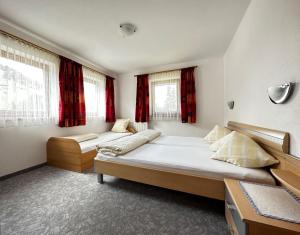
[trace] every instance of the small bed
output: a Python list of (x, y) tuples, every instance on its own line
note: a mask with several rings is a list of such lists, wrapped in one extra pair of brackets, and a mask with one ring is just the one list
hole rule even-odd
[[(207, 145), (201, 138), (193, 137), (184, 137), (162, 136), (122, 156), (114, 157), (110, 157), (98, 155), (95, 159), (95, 169), (99, 176), (99, 182), (103, 182), (103, 174), (110, 175), (125, 179), (180, 191), (222, 200), (224, 200), (225, 189), (224, 178), (232, 178), (270, 184), (274, 184), (274, 180), (269, 172), (269, 169), (250, 169), (238, 167), (231, 164), (210, 159), (211, 153)], [(268, 152), (280, 161), (279, 165), (273, 167), (288, 169), (292, 169), (295, 163), (299, 165), (300, 161), (287, 154), (289, 147), (289, 137), (288, 133), (234, 122), (228, 122), (228, 128), (232, 130), (238, 131), (251, 137), (258, 143)]]
[(123, 133), (117, 133), (109, 131), (110, 132), (106, 132), (97, 134), (97, 138), (92, 139), (80, 142), (76, 141), (81, 135), (70, 136), (66, 137), (52, 137), (48, 140), (47, 145), (47, 164), (53, 166), (68, 170), (70, 170), (78, 172), (82, 172), (89, 169), (93, 168), (94, 159), (97, 154), (96, 150), (96, 146), (103, 143), (125, 137), (133, 134), (129, 132)]

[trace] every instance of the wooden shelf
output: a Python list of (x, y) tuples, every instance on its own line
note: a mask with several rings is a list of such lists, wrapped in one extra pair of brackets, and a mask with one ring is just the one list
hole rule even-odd
[(299, 197), (300, 197), (300, 176), (297, 175), (290, 171), (277, 169), (271, 169), (271, 172), (276, 179), (285, 187)]

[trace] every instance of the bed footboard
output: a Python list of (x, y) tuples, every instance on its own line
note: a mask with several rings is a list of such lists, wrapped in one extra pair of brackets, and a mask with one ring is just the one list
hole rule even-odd
[(98, 174), (98, 181), (99, 179), (101, 184), (101, 174), (103, 178), (103, 174), (114, 176), (120, 178), (165, 188), (198, 195), (216, 199), (220, 200), (224, 200), (225, 194), (225, 185), (223, 180), (212, 179), (203, 177), (196, 175), (190, 174), (186, 172), (164, 170), (152, 168), (146, 165), (132, 165), (123, 163), (119, 163), (107, 160), (95, 159), (94, 166), (95, 170)]
[(47, 164), (53, 166), (64, 169), (78, 172), (82, 172), (93, 167), (93, 160), (96, 155), (96, 151), (94, 150), (85, 153), (81, 153), (81, 150), (79, 145), (75, 140), (66, 138), (61, 138), (51, 137), (47, 143)]

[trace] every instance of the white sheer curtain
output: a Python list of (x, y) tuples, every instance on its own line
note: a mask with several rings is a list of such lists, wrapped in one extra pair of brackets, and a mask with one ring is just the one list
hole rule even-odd
[(151, 119), (156, 120), (172, 120), (180, 118), (180, 81), (181, 73), (180, 69), (175, 71), (166, 72), (150, 74), (149, 76), (150, 94), (150, 105)]
[(59, 86), (58, 76), (59, 62), (59, 57), (54, 55), (8, 36), (0, 34), (0, 127), (41, 125), (52, 122), (57, 122), (58, 118)]
[(86, 110), (86, 114), (87, 120), (98, 119), (96, 118), (104, 119), (105, 113), (105, 85), (106, 77), (100, 73), (97, 72), (92, 70), (85, 67), (83, 67), (84, 87), (85, 100)]

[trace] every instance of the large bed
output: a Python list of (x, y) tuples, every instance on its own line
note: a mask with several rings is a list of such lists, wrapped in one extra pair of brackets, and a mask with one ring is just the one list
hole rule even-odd
[[(104, 160), (119, 163), (123, 163), (138, 166), (146, 165), (150, 167), (162, 170), (176, 170), (183, 173), (192, 173), (197, 176), (206, 177), (219, 180), (223, 180), (225, 178), (231, 178), (269, 184), (276, 184), (273, 178), (265, 169), (256, 169), (244, 168), (228, 163), (222, 161), (218, 161), (210, 158), (214, 153), (209, 149), (209, 145), (204, 142), (202, 138), (163, 136), (147, 144), (145, 144), (138, 148), (122, 156), (112, 157), (99, 154), (97, 155), (96, 159)], [(174, 141), (175, 139), (181, 142)]]
[[(103, 182), (103, 174), (110, 175), (125, 179), (157, 186), (208, 197), (217, 199), (224, 200), (225, 189), (224, 178), (231, 178), (270, 184), (276, 184), (268, 169), (252, 169), (239, 167), (231, 164), (211, 159), (212, 153), (202, 138), (190, 137), (166, 136), (161, 136), (156, 139), (124, 155), (116, 157), (109, 157), (99, 153), (95, 159), (95, 169), (98, 174), (99, 182)], [(300, 161), (287, 154), (289, 147), (289, 137), (288, 133), (234, 122), (228, 122), (228, 128), (245, 134), (251, 137), (267, 151), (281, 162), (273, 167), (288, 169), (292, 171), (298, 169)]]

